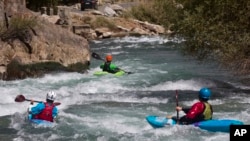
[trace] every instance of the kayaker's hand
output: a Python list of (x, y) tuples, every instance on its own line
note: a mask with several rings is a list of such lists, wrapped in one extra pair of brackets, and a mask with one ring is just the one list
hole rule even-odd
[(176, 108), (177, 111), (182, 111), (182, 107), (178, 106)]
[(172, 119), (172, 116), (168, 116), (170, 115), (166, 116), (167, 119)]
[(34, 101), (34, 100), (31, 99), (30, 104), (33, 105)]
[(116, 68), (113, 70), (117, 72), (120, 71), (122, 70), (119, 68)]

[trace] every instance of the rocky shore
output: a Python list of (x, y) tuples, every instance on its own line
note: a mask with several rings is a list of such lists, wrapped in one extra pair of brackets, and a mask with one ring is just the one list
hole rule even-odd
[[(99, 6), (97, 10), (93, 9), (85, 9), (85, 11), (80, 11), (80, 3), (72, 6), (58, 6), (58, 15), (53, 15), (49, 16), (48, 14), (42, 14), (41, 16), (45, 19), (52, 23), (66, 27), (74, 33), (83, 37), (89, 40), (93, 40), (106, 38), (119, 37), (128, 36), (157, 35), (168, 34), (172, 32), (165, 29), (163, 26), (149, 23), (146, 21), (141, 21), (134, 19), (121, 17), (122, 13), (127, 11), (128, 7), (124, 8), (118, 4), (113, 4), (107, 3)], [(95, 22), (99, 22), (100, 18), (102, 21), (100, 22), (105, 22), (96, 27), (92, 27)]]
[[(57, 15), (53, 15), (44, 13), (36, 13), (27, 9), (25, 0), (4, 0), (0, 2), (0, 21), (4, 21), (0, 24), (6, 31), (0, 33), (0, 79), (5, 80), (9, 80), (24, 79), (28, 77), (40, 77), (47, 73), (64, 71), (84, 73), (88, 69), (91, 59), (91, 51), (89, 47), (88, 41), (106, 38), (129, 36), (154, 35), (166, 34), (171, 32), (165, 30), (162, 26), (151, 24), (147, 22), (126, 18), (122, 18), (118, 15), (126, 10), (120, 5), (107, 3), (98, 8), (100, 10), (88, 9), (81, 11), (80, 8), (80, 3), (72, 6), (59, 6), (58, 9)], [(10, 38), (5, 38), (5, 34), (9, 32), (11, 28), (8, 26), (14, 18), (24, 20), (35, 19), (38, 24), (34, 27), (31, 27), (21, 32), (20, 36), (14, 36)]]

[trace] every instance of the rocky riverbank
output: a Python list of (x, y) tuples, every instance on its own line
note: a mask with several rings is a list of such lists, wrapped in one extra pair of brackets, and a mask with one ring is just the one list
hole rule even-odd
[(113, 4), (107, 3), (98, 7), (98, 10), (92, 9), (87, 9), (84, 11), (80, 11), (80, 3), (72, 6), (58, 6), (58, 15), (47, 16), (46, 14), (40, 15), (45, 19), (52, 23), (66, 27), (70, 30), (76, 34), (84, 37), (89, 40), (93, 40), (105, 38), (119, 37), (128, 36), (157, 35), (168, 34), (172, 31), (167, 30), (162, 26), (149, 23), (145, 21), (141, 21), (134, 19), (121, 17), (122, 13), (126, 12), (128, 9), (128, 7), (124, 8), (118, 4)]
[[(121, 13), (128, 10), (119, 5), (107, 3), (98, 8), (100, 10), (88, 9), (81, 11), (80, 8), (80, 3), (72, 6), (59, 6), (58, 9), (57, 15), (53, 15), (44, 13), (36, 13), (26, 9), (26, 0), (4, 0), (0, 2), (0, 19), (2, 28), (5, 31), (0, 33), (0, 79), (5, 80), (23, 79), (29, 77), (40, 77), (47, 73), (62, 71), (71, 71), (83, 73), (88, 69), (91, 60), (91, 52), (89, 47), (88, 40), (94, 40), (106, 38), (129, 36), (156, 35), (170, 33), (162, 27), (163, 26), (151, 24), (147, 22), (140, 21), (133, 19), (120, 17)], [(15, 34), (11, 31), (13, 27), (11, 23), (14, 19), (18, 19), (24, 22), (31, 19), (38, 23), (36, 26), (19, 31), (21, 33)], [(7, 36), (8, 38), (4, 35), (9, 35), (10, 32), (13, 36)]]
[[(0, 3), (0, 19), (1, 23), (0, 40), (0, 79), (5, 80), (23, 79), (29, 77), (40, 77), (47, 73), (64, 71), (77, 72), (83, 73), (87, 70), (89, 65), (91, 56), (88, 41), (84, 38), (73, 33), (66, 29), (49, 22), (40, 15), (31, 11), (26, 8), (25, 0), (2, 0)], [(27, 23), (34, 23), (30, 26), (27, 26)]]

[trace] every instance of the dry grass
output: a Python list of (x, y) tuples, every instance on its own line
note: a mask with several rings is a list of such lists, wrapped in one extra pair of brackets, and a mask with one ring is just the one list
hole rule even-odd
[(18, 38), (23, 38), (24, 35), (26, 35), (26, 31), (29, 29), (33, 28), (38, 25), (36, 18), (37, 17), (31, 16), (23, 15), (19, 15), (11, 18), (8, 22), (8, 27), (3, 21), (0, 25), (0, 38), (3, 40), (8, 40)]
[(95, 28), (93, 29), (101, 27), (106, 27), (112, 30), (116, 30), (117, 28), (115, 24), (112, 20), (108, 20), (110, 19), (103, 17), (99, 16), (101, 17), (96, 17), (94, 21), (93, 19), (90, 24), (92, 28)]

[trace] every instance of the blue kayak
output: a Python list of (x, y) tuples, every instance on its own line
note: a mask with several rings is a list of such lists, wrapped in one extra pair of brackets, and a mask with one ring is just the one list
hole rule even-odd
[(47, 127), (51, 127), (55, 126), (55, 123), (49, 121), (37, 119), (29, 119), (29, 121), (33, 124), (40, 126)]
[[(193, 126), (198, 127), (205, 130), (213, 132), (230, 132), (230, 125), (241, 125), (245, 124), (243, 122), (238, 120), (224, 119), (213, 119), (211, 120), (203, 121), (192, 124)], [(176, 121), (172, 119), (169, 119), (165, 117), (161, 117), (152, 115), (150, 115), (146, 117), (147, 122), (153, 127), (156, 128), (160, 128), (164, 127), (168, 125), (176, 125)]]

